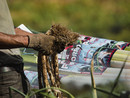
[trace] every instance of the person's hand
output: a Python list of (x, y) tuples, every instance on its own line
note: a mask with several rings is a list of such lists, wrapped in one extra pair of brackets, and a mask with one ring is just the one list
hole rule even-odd
[(54, 45), (55, 39), (55, 37), (51, 36), (41, 33), (39, 34), (34, 34), (30, 36), (29, 37), (29, 42), (28, 47), (31, 48), (32, 48), (38, 51), (41, 51), (43, 54), (48, 55), (52, 52), (53, 49), (52, 49)]

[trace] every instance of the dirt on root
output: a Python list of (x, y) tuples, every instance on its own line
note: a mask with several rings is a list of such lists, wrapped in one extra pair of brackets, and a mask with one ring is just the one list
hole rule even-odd
[(65, 27), (60, 25), (61, 24), (56, 24), (52, 25), (52, 27), (45, 33), (48, 35), (54, 36), (56, 38), (54, 46), (54, 48), (53, 52), (56, 51), (62, 50), (64, 47), (71, 45), (74, 43), (76, 43), (74, 42), (78, 39), (79, 35), (79, 34), (70, 30)]

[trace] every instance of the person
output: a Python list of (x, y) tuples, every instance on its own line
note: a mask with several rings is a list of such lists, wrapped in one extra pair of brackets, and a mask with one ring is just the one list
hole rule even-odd
[[(41, 51), (43, 54), (48, 55), (50, 54), (50, 51), (53, 47), (55, 39), (53, 36), (46, 35), (42, 33), (38, 34), (32, 34), (24, 31), (18, 28), (14, 29), (14, 27), (10, 13), (7, 2), (6, 0), (0, 0), (0, 98), (9, 98), (9, 87), (11, 86), (20, 91), (26, 94), (30, 91), (30, 86), (28, 81), (25, 75), (23, 70), (23, 66), (24, 66), (22, 57), (20, 55), (20, 51), (18, 48), (24, 47), (28, 48), (32, 48), (38, 51)], [(23, 96), (16, 92), (15, 91), (11, 91), (12, 98), (23, 98)], [(61, 49), (59, 52), (62, 51)]]

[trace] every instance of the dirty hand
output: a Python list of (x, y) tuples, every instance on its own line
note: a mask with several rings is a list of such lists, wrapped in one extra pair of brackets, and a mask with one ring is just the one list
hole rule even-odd
[(41, 33), (39, 34), (34, 34), (30, 36), (29, 37), (29, 43), (28, 47), (31, 48), (36, 49), (34, 50), (41, 51), (43, 54), (48, 55), (49, 55), (52, 49), (52, 48), (54, 45), (53, 46), (55, 39), (55, 37), (51, 36)]

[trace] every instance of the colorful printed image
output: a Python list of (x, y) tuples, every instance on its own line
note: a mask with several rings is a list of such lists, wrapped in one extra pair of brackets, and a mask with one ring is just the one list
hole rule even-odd
[(121, 41), (107, 40), (109, 39), (98, 38), (94, 37), (86, 36), (81, 35), (77, 41), (77, 44), (75, 44), (72, 46), (66, 47), (66, 49), (60, 54), (59, 59), (59, 66), (60, 64), (59, 70), (63, 70), (71, 72), (84, 73), (88, 73), (90, 72), (89, 68), (90, 69), (92, 59), (94, 59), (94, 69), (95, 73), (102, 73), (106, 68), (110, 66), (110, 61), (113, 55), (116, 51), (117, 50), (122, 50), (129, 46), (129, 43)]

